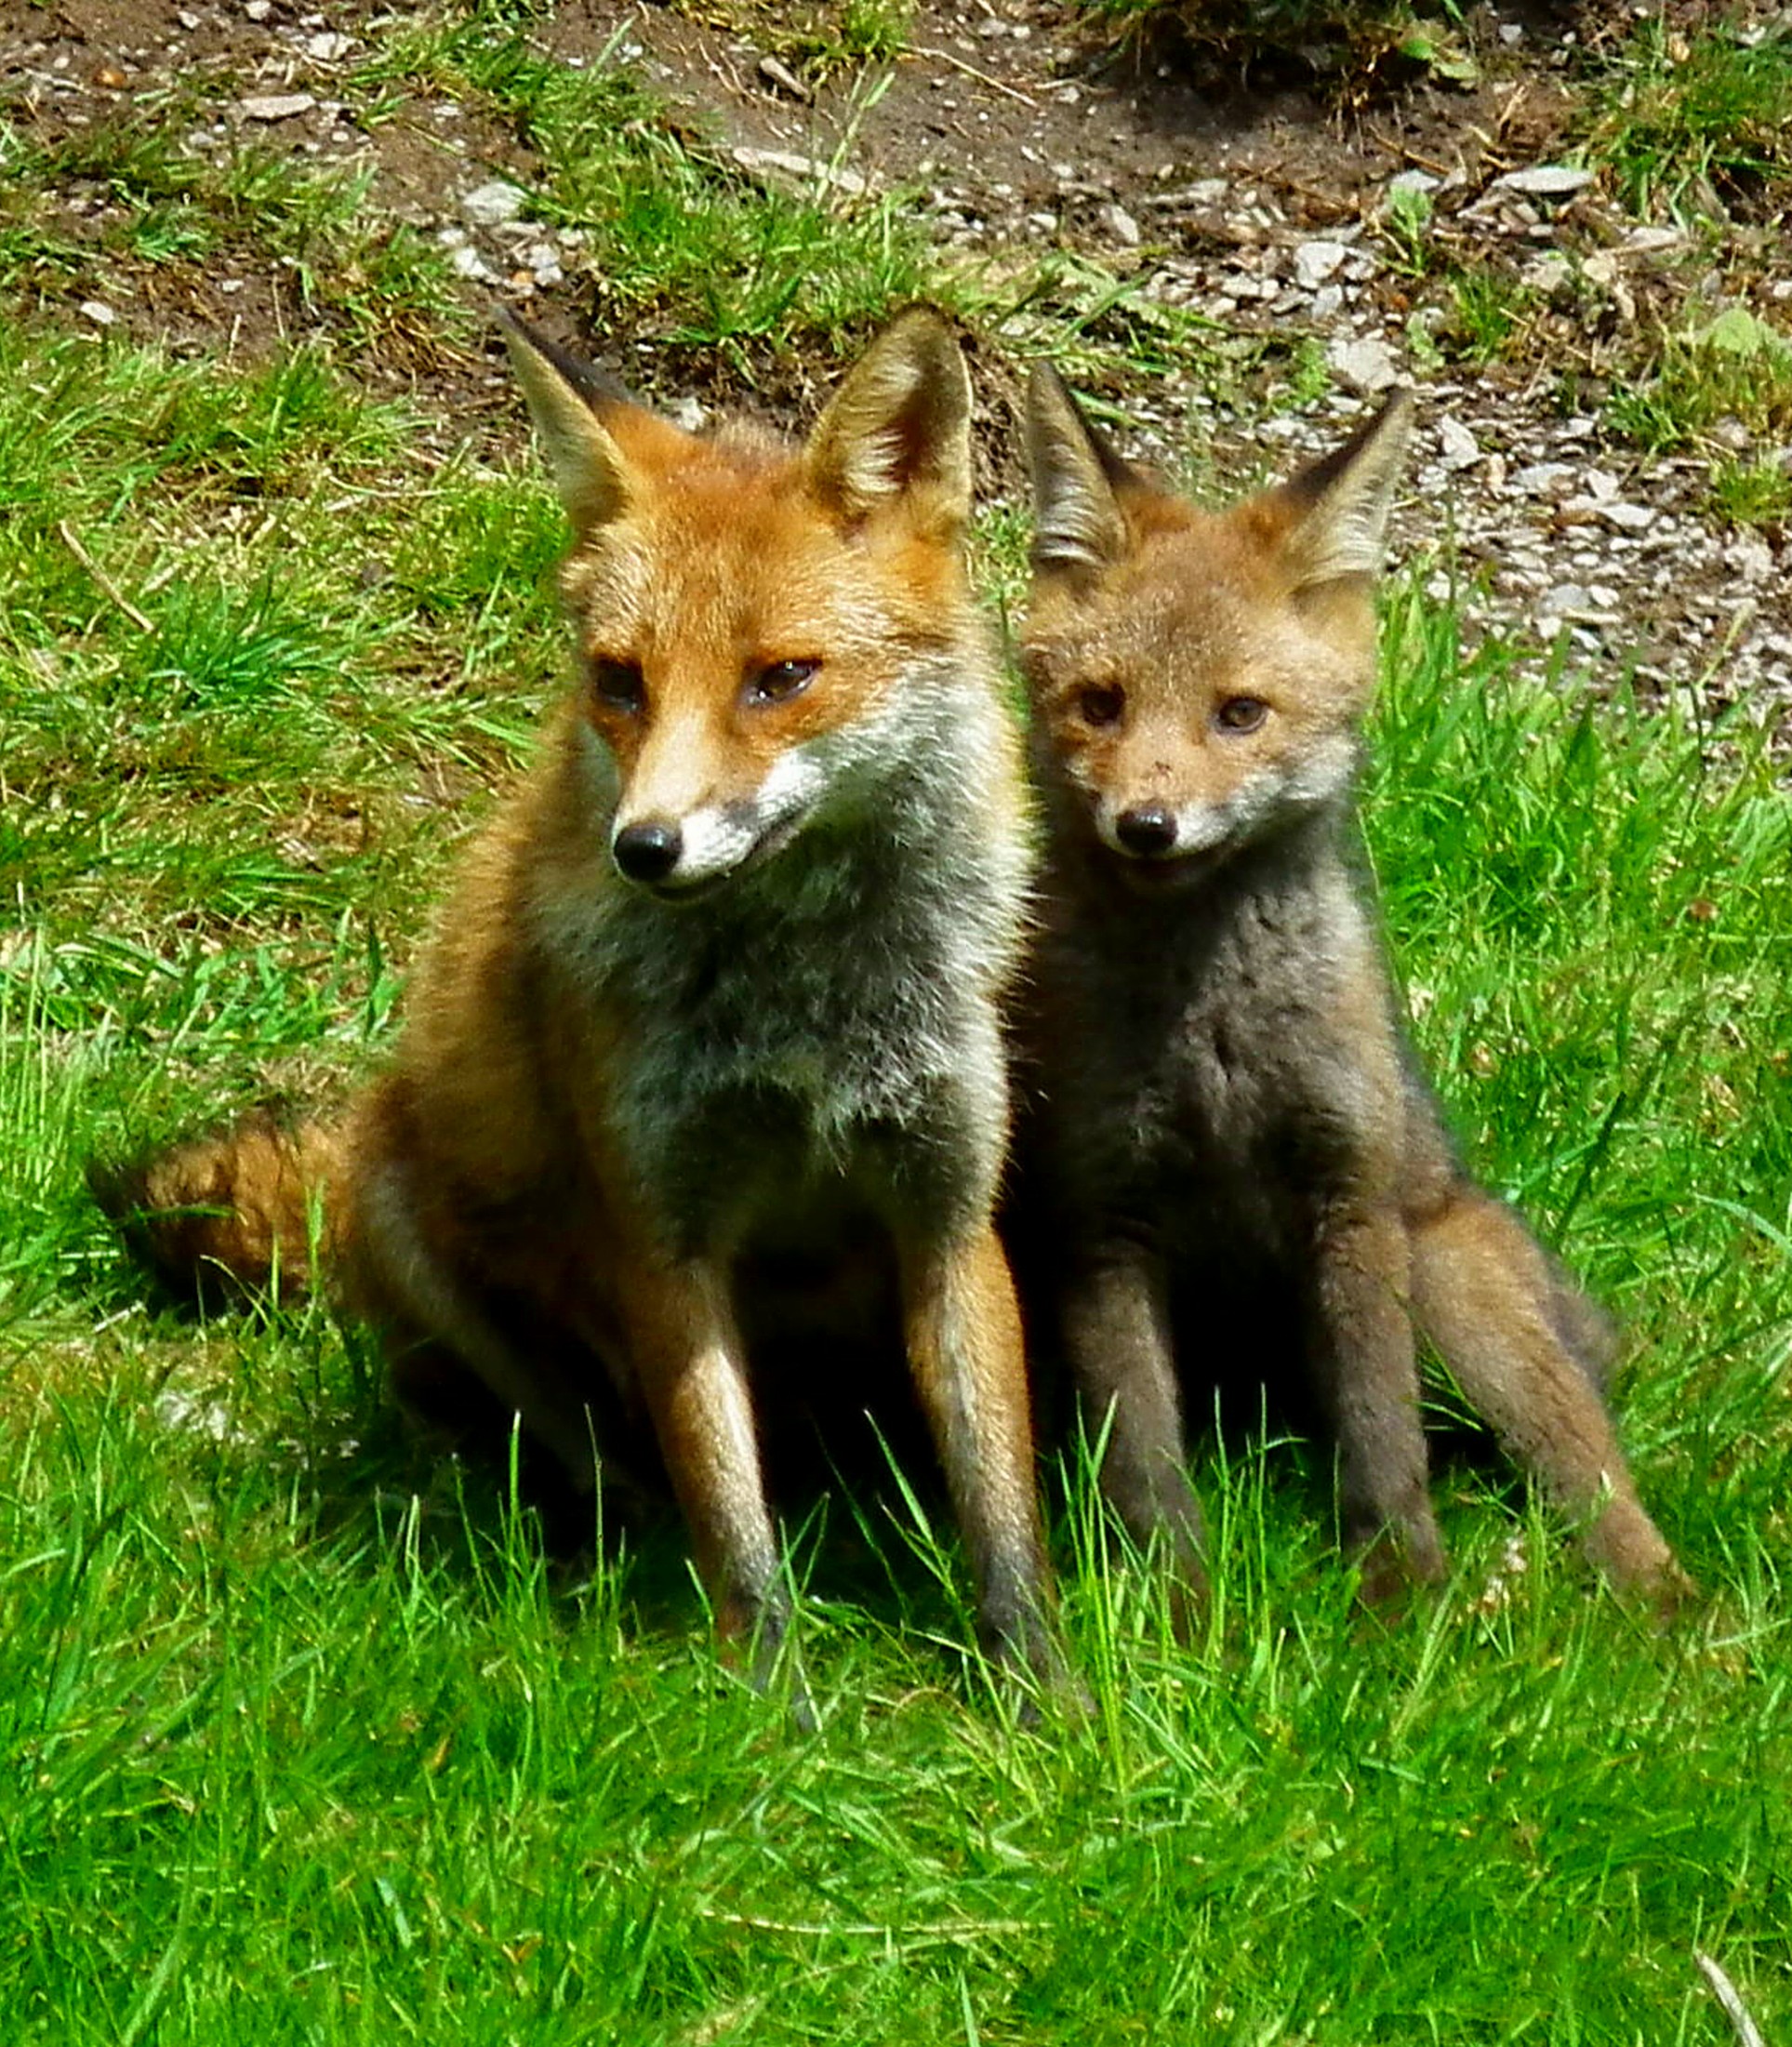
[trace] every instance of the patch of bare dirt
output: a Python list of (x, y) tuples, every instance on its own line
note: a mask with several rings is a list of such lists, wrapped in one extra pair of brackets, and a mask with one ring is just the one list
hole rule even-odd
[[(1265, 423), (1240, 390), (1193, 376), (1110, 392), (1143, 451), (1246, 481), (1328, 445), (1394, 381), (1418, 386), (1423, 425), (1408, 542), (1453, 538), (1485, 587), (1476, 599), (1490, 621), (1637, 661), (1644, 684), (1745, 701), (1776, 718), (1792, 700), (1786, 534), (1723, 529), (1707, 512), (1705, 461), (1645, 459), (1609, 433), (1604, 401), (1655, 328), (1688, 331), (1736, 305), (1784, 328), (1792, 318), (1792, 270), (1774, 233), (1740, 227), (1722, 238), (1626, 220), (1599, 183), (1564, 166), (1580, 52), (1623, 33), (1632, 11), (1617, 0), (1487, 6), (1472, 20), (1481, 76), (1469, 89), (1431, 84), (1356, 105), (1287, 82), (1263, 89), (1192, 73), (1160, 54), (1119, 61), (1091, 51), (1053, 0), (918, 0), (907, 53), (884, 73), (807, 81), (747, 35), (666, 6), (563, 0), (531, 26), (538, 48), (571, 64), (617, 54), (690, 126), (755, 178), (903, 193), (940, 244), (993, 267), (1058, 250), (1120, 274), (1144, 304), (1181, 310), (1309, 366), (1314, 402)], [(470, 106), (414, 96), (363, 126), (340, 88), (389, 12), (369, 0), (309, 11), (290, 0), (0, 0), (0, 104), (27, 137), (59, 140), (172, 93), (192, 106), (192, 147), (225, 158), (245, 140), (364, 171), (369, 215), (445, 246), (476, 303), (495, 290), (524, 301), (562, 334), (595, 299), (578, 238), (478, 199), (495, 181), (526, 194), (536, 169), (513, 136)], [(198, 351), (265, 351), (331, 317), (288, 266), (269, 266), (246, 245), (189, 265), (132, 263), (104, 245), (110, 195), (98, 177), (61, 192), (55, 226), (93, 262), (45, 289), (69, 316)], [(1521, 365), (1463, 370), (1437, 325), (1436, 294), (1387, 232), (1400, 187), (1424, 196), (1437, 248), (1523, 286), (1535, 338)], [(369, 377), (407, 385), (443, 417), (489, 419), (498, 373), (475, 334), (464, 351), (383, 336), (368, 352)], [(1013, 385), (987, 338), (978, 346), (986, 391)], [(1792, 464), (1792, 450), (1745, 444), (1736, 454)]]

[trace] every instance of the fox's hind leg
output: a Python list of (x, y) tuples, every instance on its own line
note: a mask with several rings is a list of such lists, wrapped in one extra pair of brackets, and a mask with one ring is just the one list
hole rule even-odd
[(1613, 1586), (1672, 1605), (1691, 1586), (1642, 1506), (1598, 1389), (1610, 1343), (1599, 1312), (1560, 1276), (1510, 1209), (1460, 1180), (1436, 1206), (1412, 1223), (1414, 1309), (1471, 1403), (1491, 1425), (1510, 1456), (1543, 1482), (1560, 1506), (1583, 1522), (1583, 1545)]
[(445, 1420), (464, 1397), (454, 1386), (455, 1362), (471, 1371), (506, 1412), (515, 1413), (582, 1495), (595, 1489), (597, 1471), (590, 1414), (560, 1373), (544, 1369), (495, 1324), (473, 1288), (433, 1243), (425, 1220), (427, 1212), (404, 1162), (369, 1157), (361, 1160), (351, 1187), (352, 1224), (344, 1273), (351, 1304), (380, 1330), (396, 1397), (426, 1421)]
[(1101, 1471), (1102, 1490), (1134, 1540), (1144, 1549), (1155, 1540), (1166, 1544), (1187, 1593), (1178, 1618), (1186, 1629), (1208, 1592), (1201, 1510), (1188, 1477), (1185, 1427), (1172, 1339), (1165, 1272), (1161, 1258), (1129, 1248), (1118, 1248), (1082, 1263), (1065, 1282), (1060, 1303), (1063, 1339), (1091, 1430), (1105, 1442)]

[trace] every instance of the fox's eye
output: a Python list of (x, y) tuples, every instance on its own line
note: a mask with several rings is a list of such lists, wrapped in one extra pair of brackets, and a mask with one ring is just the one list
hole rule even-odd
[(1088, 685), (1077, 693), (1076, 709), (1082, 721), (1091, 726), (1105, 727), (1118, 723), (1123, 714), (1125, 703), (1124, 692), (1117, 685)]
[(1227, 731), (1243, 733), (1256, 730), (1264, 722), (1270, 707), (1263, 700), (1250, 696), (1240, 696), (1224, 699), (1215, 712), (1215, 723)]
[(818, 671), (822, 662), (816, 658), (793, 658), (768, 664), (750, 677), (746, 689), (747, 699), (753, 704), (773, 704), (782, 702), (801, 693)]
[(640, 712), (645, 705), (645, 686), (642, 670), (638, 664), (607, 657), (596, 657), (591, 663), (591, 686), (596, 698), (607, 707), (632, 714)]

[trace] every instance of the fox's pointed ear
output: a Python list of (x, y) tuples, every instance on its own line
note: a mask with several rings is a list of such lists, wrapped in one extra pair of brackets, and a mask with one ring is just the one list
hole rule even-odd
[(622, 451), (597, 414), (600, 407), (632, 404), (620, 386), (551, 342), (507, 310), (498, 314), (506, 344), (567, 514), (579, 533), (606, 523), (617, 515), (627, 496), (628, 464)]
[(810, 436), (803, 459), (810, 490), (838, 515), (856, 522), (906, 500), (928, 516), (954, 529), (963, 526), (971, 512), (971, 386), (962, 350), (946, 318), (930, 307), (913, 306), (900, 313), (883, 330), (834, 395)]
[(1255, 510), (1279, 545), (1295, 591), (1353, 578), (1372, 579), (1380, 572), (1387, 516), (1410, 443), (1414, 405), (1410, 392), (1397, 389), (1379, 410), (1339, 448), (1255, 501)]
[(1046, 363), (1036, 360), (1029, 374), (1026, 430), (1036, 520), (1031, 557), (1035, 569), (1105, 570), (1122, 556), (1127, 541), (1126, 523), (1116, 493), (1117, 487), (1134, 479), (1133, 472), (1089, 423), (1062, 378)]

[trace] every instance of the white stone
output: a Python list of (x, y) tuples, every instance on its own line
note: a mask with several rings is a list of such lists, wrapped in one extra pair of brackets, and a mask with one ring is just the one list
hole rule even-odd
[(1338, 379), (1349, 388), (1365, 394), (1378, 392), (1398, 381), (1399, 370), (1389, 347), (1380, 337), (1371, 335), (1356, 339), (1341, 338), (1332, 343), (1327, 352), (1327, 364)]
[(305, 47), (308, 54), (314, 60), (324, 62), (334, 62), (345, 57), (353, 47), (353, 38), (346, 33), (326, 31), (309, 35)]
[(108, 327), (115, 324), (118, 316), (114, 309), (104, 302), (97, 299), (88, 299), (81, 302), (78, 310), (84, 317), (96, 326)]
[(1137, 247), (1141, 240), (1141, 231), (1134, 216), (1118, 203), (1102, 206), (1097, 216), (1098, 223), (1122, 246), (1128, 248)]
[(1295, 281), (1304, 289), (1313, 291), (1332, 277), (1345, 259), (1347, 251), (1343, 244), (1328, 240), (1315, 240), (1301, 245), (1294, 250), (1294, 266)]
[(1600, 515), (1610, 524), (1627, 533), (1641, 532), (1653, 525), (1655, 515), (1650, 508), (1621, 500), (1602, 503), (1599, 507)]
[(311, 112), (317, 104), (315, 98), (307, 92), (280, 95), (260, 95), (245, 98), (237, 102), (236, 111), (246, 119), (270, 123), (275, 123)]
[(492, 179), (462, 195), (459, 206), (463, 216), (476, 226), (491, 228), (518, 218), (525, 205), (525, 194), (514, 184), (503, 179)]
[(1553, 248), (1533, 258), (1522, 266), (1520, 275), (1520, 282), (1527, 287), (1552, 296), (1571, 281), (1572, 266), (1567, 256)]
[(1530, 196), (1551, 198), (1564, 198), (1579, 193), (1594, 182), (1594, 174), (1588, 170), (1560, 165), (1537, 165), (1505, 174), (1494, 181), (1494, 187)]
[(1752, 582), (1760, 580), (1772, 572), (1775, 565), (1772, 550), (1763, 538), (1754, 534), (1743, 534), (1726, 546), (1723, 554), (1724, 563), (1744, 579)]
[(1528, 465), (1515, 472), (1512, 478), (1512, 487), (1524, 495), (1545, 497), (1560, 496), (1575, 479), (1576, 472), (1573, 465), (1558, 462), (1544, 462)]
[(1480, 459), (1481, 451), (1473, 433), (1458, 420), (1447, 417), (1440, 422), (1439, 432), (1446, 469), (1456, 470), (1469, 466)]
[(856, 173), (791, 152), (741, 145), (733, 148), (729, 154), (739, 166), (755, 175), (778, 174), (803, 181), (830, 186), (856, 197), (867, 190), (866, 180)]
[(1427, 194), (1439, 189), (1442, 181), (1437, 177), (1419, 169), (1408, 169), (1400, 172), (1388, 180), (1386, 190), (1389, 196), (1403, 193)]

